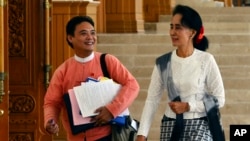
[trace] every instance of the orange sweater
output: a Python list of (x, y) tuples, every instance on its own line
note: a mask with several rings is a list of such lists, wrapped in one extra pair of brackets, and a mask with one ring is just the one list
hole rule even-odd
[[(67, 141), (81, 141), (85, 138), (89, 141), (93, 141), (108, 135), (111, 133), (111, 129), (109, 125), (105, 126), (92, 128), (83, 133), (80, 133), (76, 135), (72, 135), (69, 123), (66, 109), (63, 98), (63, 94), (74, 87), (80, 85), (81, 82), (85, 81), (87, 77), (92, 77), (97, 79), (98, 77), (103, 76), (100, 63), (100, 57), (101, 53), (97, 52), (94, 52), (94, 58), (89, 61), (83, 63), (76, 61), (74, 57), (72, 57), (67, 60), (57, 68), (52, 77), (51, 81), (44, 99), (44, 118), (45, 124), (51, 119), (55, 119), (57, 123), (59, 116), (62, 111), (62, 123), (67, 133)], [(123, 111), (130, 106), (137, 96), (139, 91), (139, 86), (137, 81), (132, 75), (120, 62), (117, 58), (112, 55), (107, 54), (105, 60), (106, 60), (107, 68), (111, 78), (118, 83), (122, 85), (121, 89), (113, 101), (106, 105), (106, 106), (113, 115), (115, 117), (119, 115)]]

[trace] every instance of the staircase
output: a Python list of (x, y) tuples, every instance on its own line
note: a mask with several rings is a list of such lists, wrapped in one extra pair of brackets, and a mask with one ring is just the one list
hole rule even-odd
[[(229, 128), (231, 124), (250, 124), (250, 111), (249, 113), (250, 103), (249, 101), (250, 97), (250, 18), (249, 14), (250, 12), (250, 7), (238, 7), (232, 8), (218, 7), (214, 7), (196, 7), (197, 11), (201, 14), (205, 29), (205, 36), (207, 36), (210, 42), (210, 47), (208, 51), (214, 55), (221, 71), (224, 83), (226, 95), (226, 104), (221, 110), (223, 123), (227, 140), (229, 140)], [(144, 33), (132, 34), (98, 34), (98, 40), (97, 51), (109, 53), (118, 57), (121, 61), (131, 72), (135, 76), (139, 83), (141, 88), (138, 98), (136, 100), (130, 108), (131, 113), (134, 118), (140, 119), (141, 114), (147, 94), (147, 90), (150, 80), (150, 78), (156, 57), (174, 49), (171, 44), (171, 41), (169, 35), (169, 27), (170, 15), (163, 15), (159, 17), (159, 22), (155, 23), (155, 28), (152, 28)], [(159, 141), (160, 123), (165, 107), (165, 102), (166, 96), (165, 94), (155, 116), (154, 121), (151, 127), (148, 141)]]

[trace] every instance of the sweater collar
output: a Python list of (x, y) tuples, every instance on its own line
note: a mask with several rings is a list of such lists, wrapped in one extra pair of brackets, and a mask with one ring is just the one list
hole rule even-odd
[(84, 63), (89, 61), (93, 59), (94, 57), (94, 52), (92, 52), (91, 55), (87, 56), (88, 57), (82, 58), (80, 57), (75, 54), (74, 57), (74, 58), (77, 62)]

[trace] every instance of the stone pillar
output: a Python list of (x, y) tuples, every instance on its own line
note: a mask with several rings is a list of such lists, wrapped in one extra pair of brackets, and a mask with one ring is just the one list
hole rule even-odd
[(176, 4), (175, 3), (175, 0), (143, 0), (143, 7), (144, 21), (147, 22), (158, 22), (159, 20), (159, 15), (166, 15), (171, 13), (171, 9), (172, 5)]
[(142, 8), (141, 10), (142, 4), (142, 0), (107, 0), (105, 1), (106, 9), (106, 32), (111, 33), (129, 33), (144, 32), (144, 31), (143, 22), (144, 24), (142, 13)]
[(105, 3), (106, 3), (105, 1), (107, 0), (95, 0), (97, 1), (101, 2), (100, 3), (98, 7), (97, 8), (97, 21), (98, 25), (97, 26), (97, 33), (106, 33), (106, 11), (105, 7), (106, 9)]
[(143, 11), (143, 0), (135, 0), (136, 4), (135, 2), (136, 9), (135, 7), (135, 14), (136, 14), (135, 16), (136, 20), (137, 32), (139, 33), (143, 33), (144, 31), (144, 26)]
[(97, 8), (100, 3), (99, 1), (87, 0), (53, 0), (53, 5), (52, 9), (53, 11), (53, 17), (61, 16), (66, 17), (67, 17), (67, 21), (68, 19), (69, 21), (70, 17), (78, 15), (87, 15), (91, 17), (94, 21), (96, 26), (98, 24), (97, 21)]

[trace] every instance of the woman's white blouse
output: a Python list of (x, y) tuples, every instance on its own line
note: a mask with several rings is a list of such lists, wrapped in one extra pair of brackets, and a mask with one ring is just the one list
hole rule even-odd
[[(224, 106), (225, 100), (225, 96), (223, 83), (221, 75), (217, 64), (212, 54), (195, 49), (192, 55), (188, 57), (184, 58), (178, 57), (175, 49), (172, 53), (171, 60), (171, 66), (174, 84), (179, 91), (182, 102), (188, 102), (190, 107), (190, 111), (184, 113), (184, 119), (189, 119), (198, 118), (206, 116), (204, 105), (202, 99), (204, 96), (205, 92), (216, 96), (219, 102), (220, 107)], [(140, 122), (140, 127), (137, 135), (142, 135), (147, 136), (156, 111), (157, 109), (163, 93), (165, 89), (162, 80), (160, 76), (160, 72), (155, 64), (151, 77), (151, 81), (148, 90), (148, 94), (143, 111)], [(165, 115), (172, 118), (176, 118), (176, 114), (172, 111), (167, 103), (166, 106)]]

